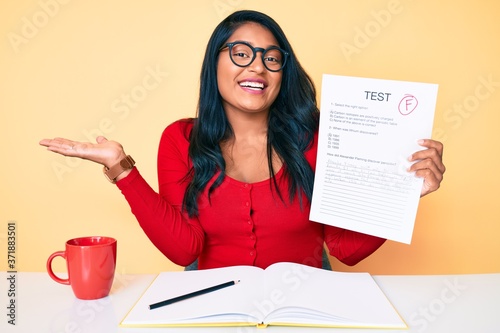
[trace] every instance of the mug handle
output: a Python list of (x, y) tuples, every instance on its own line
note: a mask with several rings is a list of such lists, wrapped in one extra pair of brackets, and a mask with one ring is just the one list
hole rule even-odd
[(52, 262), (54, 258), (59, 256), (64, 258), (66, 261), (66, 252), (64, 251), (58, 251), (49, 256), (46, 266), (47, 270), (47, 271), (50, 277), (55, 281), (62, 284), (68, 285), (70, 284), (69, 277), (67, 278), (69, 279), (62, 279), (56, 276), (53, 271), (52, 268)]

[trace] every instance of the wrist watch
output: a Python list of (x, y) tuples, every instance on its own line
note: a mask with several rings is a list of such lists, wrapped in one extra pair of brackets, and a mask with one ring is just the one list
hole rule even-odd
[(112, 183), (116, 183), (116, 179), (119, 175), (128, 170), (132, 169), (132, 168), (135, 164), (135, 162), (131, 156), (127, 155), (126, 157), (121, 160), (121, 161), (110, 168), (107, 168), (105, 165), (103, 169), (104, 174), (108, 180)]

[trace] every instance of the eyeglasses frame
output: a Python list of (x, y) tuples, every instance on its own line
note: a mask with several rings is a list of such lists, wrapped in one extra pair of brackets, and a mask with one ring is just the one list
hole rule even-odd
[[(265, 68), (271, 72), (279, 72), (285, 67), (289, 53), (277, 46), (271, 46), (265, 49), (260, 47), (254, 47), (248, 43), (243, 41), (238, 41), (234, 42), (227, 43), (219, 49), (219, 53), (226, 48), (228, 48), (230, 53), (229, 56), (231, 60), (236, 66), (244, 68), (250, 66), (256, 58), (257, 52), (261, 52), (261, 58)], [(236, 63), (231, 55), (232, 49), (236, 44), (242, 44), (248, 46), (253, 52), (253, 56), (250, 62), (246, 65), (241, 65)], [(281, 67), (277, 70), (269, 69), (264, 59), (264, 54), (268, 51), (273, 49), (278, 50), (282, 53), (284, 57), (282, 63)]]

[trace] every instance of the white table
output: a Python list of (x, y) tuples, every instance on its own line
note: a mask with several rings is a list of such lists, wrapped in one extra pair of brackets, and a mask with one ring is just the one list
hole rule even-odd
[(373, 330), (274, 327), (270, 326), (264, 330), (251, 327), (182, 328), (154, 329), (119, 328), (118, 324), (153, 279), (155, 275), (116, 275), (110, 296), (99, 300), (83, 301), (75, 298), (70, 287), (56, 283), (45, 273), (30, 273), (24, 272), (16, 274), (16, 301), (15, 326), (8, 324), (9, 302), (8, 290), (10, 286), (7, 272), (0, 272), (0, 301), (1, 307), (0, 332), (94, 333), (127, 332), (132, 333), (157, 332), (223, 332), (235, 332), (239, 333), (252, 332), (266, 333), (279, 332), (370, 332), (374, 333), (387, 332), (398, 332), (481, 333), (500, 332), (500, 274), (445, 275), (425, 276), (374, 276), (376, 281), (411, 328), (407, 330)]

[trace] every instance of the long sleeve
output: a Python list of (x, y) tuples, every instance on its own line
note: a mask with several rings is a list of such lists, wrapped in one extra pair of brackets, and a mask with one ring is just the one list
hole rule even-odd
[(351, 266), (355, 265), (376, 251), (385, 241), (385, 239), (340, 228), (331, 226), (325, 226), (325, 242), (329, 250), (329, 253), (345, 264)]
[(187, 173), (187, 156), (181, 153), (186, 150), (178, 147), (178, 145), (188, 144), (187, 139), (182, 134), (182, 128), (177, 121), (165, 130), (160, 143), (158, 159), (159, 186), (160, 190), (157, 194), (140, 174), (135, 167), (127, 177), (116, 183), (127, 200), (140, 225), (150, 240), (165, 256), (178, 265), (186, 266), (195, 260), (203, 250), (204, 238), (204, 232), (198, 220), (188, 218), (187, 214), (181, 211), (182, 200), (186, 184), (182, 181)]

